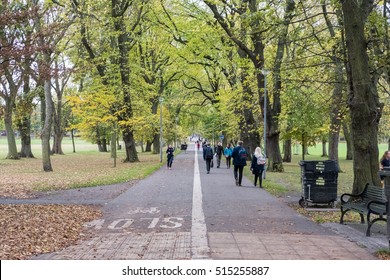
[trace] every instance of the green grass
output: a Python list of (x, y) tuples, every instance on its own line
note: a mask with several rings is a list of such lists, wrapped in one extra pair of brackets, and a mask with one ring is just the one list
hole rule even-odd
[(80, 139), (76, 139), (76, 153), (72, 153), (73, 149), (70, 139), (64, 139), (63, 148), (65, 155), (51, 155), (51, 163), (53, 168), (53, 172), (43, 172), (39, 139), (33, 139), (32, 148), (35, 158), (23, 158), (19, 160), (5, 160), (7, 147), (5, 139), (0, 139), (0, 167), (2, 172), (0, 174), (0, 196), (11, 197), (27, 197), (38, 191), (44, 191), (115, 184), (144, 178), (159, 169), (165, 161), (165, 157), (163, 157), (163, 163), (160, 163), (158, 154), (146, 153), (139, 152), (138, 156), (140, 161), (132, 163), (124, 162), (125, 156), (125, 150), (118, 150), (118, 154), (115, 169), (113, 160), (110, 153), (104, 153), (98, 152), (97, 145), (91, 144)]
[[(283, 196), (290, 193), (302, 193), (301, 176), (301, 170), (299, 163), (302, 159), (302, 154), (298, 155), (293, 155), (291, 163), (283, 163), (284, 169), (284, 173), (268, 172), (266, 174), (266, 179), (263, 185), (271, 194), (278, 196)], [(346, 151), (346, 144), (342, 142), (339, 145), (339, 164), (341, 171), (338, 176), (338, 195), (343, 193), (352, 191), (353, 179), (353, 161), (345, 159)], [(322, 147), (319, 143), (316, 147), (309, 147), (309, 155), (305, 155), (305, 160), (327, 160), (328, 158), (321, 157), (322, 151)], [(387, 148), (387, 144), (379, 144), (379, 155), (381, 156)], [(248, 168), (246, 175), (251, 181), (253, 178)], [(378, 160), (378, 170), (379, 168), (379, 158)], [(298, 153), (301, 153), (300, 149)]]
[[(99, 151), (96, 144), (92, 144), (80, 138), (75, 138), (75, 148), (77, 153), (91, 153)], [(41, 158), (41, 140), (38, 138), (32, 138), (31, 143), (33, 153), (36, 158)], [(7, 156), (8, 150), (7, 140), (5, 136), (0, 136), (0, 160), (3, 159)], [(62, 142), (62, 149), (65, 154), (73, 153), (73, 148), (71, 139), (69, 137), (65, 137)], [(20, 150), (21, 145), (20, 138), (17, 138), (16, 141), (18, 150)], [(52, 145), (52, 140), (51, 143)]]

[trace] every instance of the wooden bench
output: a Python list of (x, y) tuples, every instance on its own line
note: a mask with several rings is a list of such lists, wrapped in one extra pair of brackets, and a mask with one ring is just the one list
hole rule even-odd
[[(364, 215), (366, 215), (368, 227), (366, 232), (366, 236), (370, 236), (370, 230), (372, 225), (377, 221), (386, 221), (386, 203), (387, 201), (384, 192), (384, 188), (368, 184), (367, 183), (364, 189), (360, 194), (355, 195), (346, 193), (342, 194), (340, 198), (341, 202), (341, 211), (340, 224), (343, 224), (343, 218), (346, 213), (351, 210), (359, 213), (361, 219), (361, 223), (364, 223)], [(372, 220), (370, 218), (372, 213), (380, 217), (378, 217)]]

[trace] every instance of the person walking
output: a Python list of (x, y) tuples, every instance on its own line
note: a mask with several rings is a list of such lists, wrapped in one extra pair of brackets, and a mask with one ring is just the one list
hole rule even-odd
[(203, 158), (206, 162), (206, 170), (208, 175), (210, 172), (211, 163), (213, 159), (213, 152), (212, 148), (211, 148), (209, 143), (207, 143), (203, 148)]
[(169, 145), (166, 151), (167, 157), (167, 169), (172, 169), (172, 165), (174, 157), (174, 150), (172, 146), (173, 145)]
[(234, 169), (234, 175), (236, 186), (241, 186), (244, 166), (246, 166), (247, 154), (246, 150), (243, 146), (243, 141), (238, 141), (238, 146), (237, 146), (233, 149), (232, 154)]
[(257, 182), (258, 178), (259, 180), (259, 187), (262, 188), (262, 175), (265, 168), (266, 161), (266, 157), (262, 154), (262, 151), (260, 147), (257, 147), (255, 150), (254, 155), (253, 155), (250, 169), (254, 175), (254, 185), (256, 188)]
[(220, 142), (218, 142), (216, 149), (215, 148), (217, 163), (217, 168), (220, 168), (221, 158), (223, 154), (224, 150), (223, 149), (222, 143)]
[(230, 143), (228, 144), (227, 145), (224, 150), (224, 155), (226, 159), (226, 165), (228, 169), (230, 168), (231, 164), (232, 149)]
[[(380, 170), (383, 170), (385, 168), (389, 168), (390, 166), (390, 151), (388, 150), (387, 152), (386, 150), (381, 158), (380, 163)], [(381, 181), (383, 181), (385, 177), (386, 176), (381, 175), (380, 177)]]

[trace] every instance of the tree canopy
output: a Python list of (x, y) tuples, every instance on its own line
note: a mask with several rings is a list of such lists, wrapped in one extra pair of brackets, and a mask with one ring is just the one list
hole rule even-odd
[[(146, 151), (160, 152), (159, 108), (163, 113), (163, 139), (167, 144), (196, 133), (212, 140), (223, 134), (225, 142), (235, 143), (240, 138), (251, 151), (267, 142), (268, 170), (283, 172), (283, 162), (279, 145), (281, 141), (298, 142), (305, 146), (321, 141), (329, 142), (329, 158), (338, 160), (337, 146), (344, 127), (351, 129), (356, 178), (353, 191), (361, 189), (366, 182), (377, 183), (374, 174), (378, 166), (377, 139), (389, 139), (389, 87), (389, 24), (390, 4), (386, 1), (301, 1), (285, 0), (271, 1), (253, 0), (245, 1), (231, 0), (227, 1), (157, 0), (69, 1), (7, 0), (0, 3), (0, 80), (0, 115), (8, 136), (9, 159), (19, 158), (13, 131), (23, 132), (24, 156), (29, 154), (28, 146), (31, 129), (42, 137), (43, 161), (44, 170), (51, 171), (49, 147), (51, 131), (56, 132), (52, 152), (61, 153), (61, 140), (66, 130), (77, 129), (83, 137), (98, 144), (103, 152), (104, 145), (111, 141), (111, 133), (118, 128), (126, 153), (126, 162), (139, 161), (136, 146), (141, 143), (146, 145)], [(31, 124), (31, 113), (40, 109), (41, 122), (37, 132)], [(359, 165), (362, 158), (369, 159), (369, 166)], [(264, 70), (270, 71), (266, 78)], [(366, 129), (361, 125), (365, 119)], [(267, 123), (265, 134), (263, 123)]]

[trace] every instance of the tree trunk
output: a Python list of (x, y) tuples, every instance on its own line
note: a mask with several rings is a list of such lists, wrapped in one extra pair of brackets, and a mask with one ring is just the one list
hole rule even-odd
[(101, 140), (99, 138), (97, 141), (98, 151), (100, 152), (104, 152)]
[[(3, 99), (5, 101), (4, 120), (5, 127), (7, 134), (8, 153), (6, 159), (20, 159), (17, 149), (15, 135), (13, 129), (13, 114), (15, 103), (16, 96), (17, 94), (18, 88), (13, 79), (12, 75), (8, 69), (9, 67), (12, 68), (7, 61), (2, 66), (2, 74), (5, 76), (8, 83), (8, 88), (9, 94), (5, 93), (7, 92), (0, 91), (0, 95)], [(2, 85), (6, 88), (7, 86)]]
[(242, 112), (242, 116), (240, 119), (240, 125), (241, 129), (240, 133), (240, 137), (243, 142), (243, 146), (248, 150), (248, 159), (251, 159), (252, 155), (254, 152), (256, 147), (260, 145), (260, 136), (258, 131), (256, 128), (256, 123), (255, 119), (253, 115), (253, 108), (251, 107), (248, 108), (245, 104), (249, 104), (250, 107), (254, 103), (252, 99), (253, 94), (248, 86), (246, 86), (248, 83), (246, 79), (247, 75), (243, 74), (241, 82), (243, 86), (243, 93)]
[(345, 138), (346, 144), (346, 160), (353, 160), (353, 154), (352, 139), (349, 127), (347, 123), (345, 122), (343, 122), (343, 133)]
[(291, 139), (288, 139), (284, 141), (283, 147), (284, 151), (283, 162), (291, 162), (292, 156), (292, 143)]
[(64, 154), (62, 148), (63, 132), (61, 130), (59, 131), (55, 129), (53, 141), (52, 153), (55, 154)]
[(146, 143), (145, 150), (145, 152), (151, 152), (152, 150), (152, 145), (153, 143), (152, 142), (148, 140)]
[[(119, 55), (118, 59), (119, 63), (119, 68), (121, 80), (123, 99), (122, 98), (123, 106), (123, 112), (119, 118), (119, 120), (130, 120), (133, 116), (132, 103), (130, 91), (131, 86), (130, 83), (130, 74), (131, 70), (129, 64), (129, 54), (131, 47), (131, 40), (130, 35), (125, 28), (124, 15), (129, 6), (119, 0), (112, 0), (112, 13), (115, 31), (117, 32), (117, 36)], [(126, 154), (125, 162), (135, 162), (139, 161), (136, 149), (133, 128), (127, 125), (128, 126), (123, 127), (123, 138)]]
[(74, 136), (74, 129), (72, 129), (71, 132), (71, 136), (73, 151), (73, 153), (76, 153), (75, 145)]
[(159, 140), (160, 135), (159, 133), (155, 133), (153, 137), (153, 154), (159, 154), (160, 152), (160, 138)]
[(134, 139), (133, 132), (131, 131), (128, 132), (124, 131), (123, 133), (123, 137), (126, 153), (126, 160), (124, 161), (131, 162), (135, 162), (139, 161), (136, 149), (136, 147)]
[(24, 116), (18, 125), (21, 139), (21, 145), (20, 156), (24, 158), (34, 158), (34, 156), (32, 152), (31, 143), (31, 117), (29, 116)]
[[(263, 111), (265, 97), (267, 100), (267, 121), (266, 119), (267, 127), (267, 146), (266, 150), (268, 158), (268, 165), (267, 170), (271, 170), (275, 172), (284, 172), (281, 154), (279, 144), (280, 138), (279, 123), (278, 118), (281, 112), (281, 106), (280, 93), (282, 88), (281, 71), (281, 67), (283, 60), (288, 31), (288, 27), (294, 14), (295, 6), (295, 1), (290, 0), (286, 0), (285, 12), (283, 22), (283, 28), (278, 37), (278, 44), (272, 70), (273, 83), (272, 98), (269, 98), (268, 91), (264, 90), (264, 98), (260, 98), (260, 103)], [(259, 90), (262, 84), (264, 84), (263, 80), (267, 78), (261, 73), (261, 69), (258, 69), (257, 80)], [(264, 57), (264, 47), (260, 48), (263, 55), (260, 57)], [(256, 0), (251, 2), (255, 4)], [(255, 40), (253, 44), (257, 44)]]
[(13, 129), (12, 114), (12, 110), (9, 108), (7, 108), (5, 113), (4, 120), (5, 127), (7, 134), (8, 153), (6, 158), (9, 159), (20, 159), (19, 155), (17, 151), (17, 148), (15, 136)]
[(302, 145), (302, 158), (303, 162), (305, 160), (306, 150), (307, 149), (306, 144), (306, 140), (304, 134), (302, 134), (302, 143), (301, 141)]
[(63, 135), (62, 133), (60, 134), (54, 134), (53, 142), (52, 153), (55, 154), (64, 154), (63, 150), (62, 149), (62, 145)]
[(332, 99), (332, 105), (330, 117), (330, 121), (329, 144), (329, 160), (338, 160), (338, 150), (339, 140), (341, 125), (341, 108), (344, 103), (343, 98), (343, 67), (338, 61), (335, 68), (335, 78), (336, 82), (333, 90)]
[(277, 131), (278, 124), (275, 120), (273, 121), (272, 122), (271, 117), (267, 117), (267, 122), (269, 129), (267, 135), (267, 147), (266, 149), (268, 161), (268, 165), (267, 170), (275, 172), (284, 172), (284, 168), (282, 163), (282, 159), (280, 149), (279, 143), (280, 141), (278, 129)]
[[(251, 159), (253, 153), (256, 147), (260, 145), (260, 137), (255, 119), (253, 115), (253, 107), (254, 102), (253, 97), (255, 96), (252, 90), (249, 85), (248, 80), (250, 76), (247, 71), (250, 70), (246, 67), (243, 67), (239, 78), (241, 82), (242, 86), (242, 99), (241, 104), (239, 108), (241, 108), (240, 113), (239, 127), (241, 128), (240, 133), (240, 138), (243, 142), (243, 146), (248, 150), (248, 160)], [(241, 58), (246, 58), (248, 57), (246, 53), (240, 49), (237, 50)]]
[(354, 180), (352, 192), (356, 194), (362, 191), (367, 183), (376, 185), (380, 185), (379, 176), (377, 175), (379, 154), (377, 137), (378, 129), (378, 123), (380, 119), (382, 106), (379, 102), (378, 95), (371, 79), (368, 60), (367, 49), (367, 43), (364, 32), (365, 24), (367, 17), (371, 10), (373, 3), (369, 1), (342, 1), (342, 7), (344, 15), (344, 25), (346, 36), (346, 42), (348, 54), (348, 66), (347, 70), (349, 89), (349, 101), (351, 120), (351, 128), (354, 158), (353, 162)]
[(324, 138), (322, 141), (322, 153), (321, 157), (328, 157), (327, 150), (326, 146), (327, 142)]
[[(26, 158), (35, 158), (32, 152), (31, 141), (31, 115), (33, 111), (33, 98), (36, 98), (32, 94), (30, 88), (30, 73), (27, 72), (23, 73), (23, 92), (19, 100), (18, 108), (22, 108), (22, 110), (18, 109), (20, 116), (18, 123), (18, 129), (20, 133), (21, 141), (21, 145), (20, 156)], [(25, 69), (30, 69), (33, 59), (25, 59)]]
[(106, 137), (104, 137), (101, 139), (102, 151), (104, 152), (108, 152), (108, 142)]
[[(57, 100), (57, 107), (55, 111), (53, 109), (53, 131), (54, 137), (53, 142), (52, 153), (55, 154), (64, 154), (62, 148), (62, 142), (64, 133), (61, 122), (62, 116), (62, 102), (63, 101)], [(60, 95), (57, 92), (57, 97), (62, 99), (62, 95), (58, 96)]]
[[(335, 70), (334, 73), (334, 82), (335, 80), (332, 96), (332, 100), (330, 118), (329, 146), (329, 159), (338, 161), (338, 152), (339, 138), (341, 126), (342, 114), (342, 107), (346, 106), (346, 103), (343, 97), (343, 88), (345, 83), (344, 79), (343, 62), (339, 57), (337, 53), (341, 48), (345, 56), (345, 45), (340, 43), (338, 47), (333, 49), (332, 61), (333, 61)], [(334, 25), (328, 16), (326, 0), (321, 2), (323, 13), (323, 15), (328, 28), (329, 33), (332, 38), (335, 38), (337, 34), (334, 29)], [(341, 19), (341, 13), (340, 9), (336, 9), (336, 13), (338, 16), (339, 21), (339, 25), (342, 26)]]
[(338, 160), (338, 154), (339, 136), (339, 131), (333, 131), (329, 132), (329, 159), (332, 160)]
[[(49, 79), (45, 79), (44, 85), (45, 103), (45, 109), (46, 107), (45, 116), (45, 120), (41, 135), (42, 145), (42, 156), (43, 170), (46, 172), (54, 171), (51, 164), (50, 153), (50, 140), (52, 123), (53, 103), (51, 93), (51, 85)], [(45, 62), (50, 61), (50, 57), (46, 57)], [(44, 55), (47, 56), (49, 55)]]

